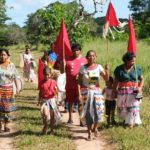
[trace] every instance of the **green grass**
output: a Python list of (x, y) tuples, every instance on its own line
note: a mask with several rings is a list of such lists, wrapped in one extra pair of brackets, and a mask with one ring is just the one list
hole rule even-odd
[(37, 91), (35, 87), (29, 83), (26, 83), (24, 90), (17, 98), (17, 109), (18, 107), (17, 114), (17, 127), (19, 131), (18, 132), (15, 138), (15, 147), (20, 149), (21, 150), (25, 150), (29, 149), (36, 150), (36, 149), (40, 150), (45, 149), (52, 150), (56, 149), (57, 150), (74, 150), (75, 148), (74, 144), (72, 143), (71, 142), (71, 135), (67, 129), (61, 125), (58, 126), (55, 130), (55, 134), (53, 135), (50, 134), (46, 135), (41, 135), (41, 132), (43, 125), (40, 114), (40, 110), (38, 106), (36, 106), (37, 102), (36, 95), (37, 97)]
[[(75, 145), (71, 142), (71, 135), (65, 127), (59, 126), (56, 131), (56, 135), (52, 135), (40, 136), (39, 134), (42, 128), (42, 122), (40, 116), (39, 109), (36, 105), (36, 99), (37, 91), (35, 87), (28, 83), (29, 84), (25, 84), (25, 88), (21, 94), (17, 98), (17, 104), (18, 108), (17, 115), (18, 118), (17, 123), (18, 123), (17, 127), (19, 131), (15, 138), (15, 146), (21, 149), (43, 149), (45, 148), (51, 150), (51, 149), (62, 150), (70, 150), (75, 149)], [(121, 126), (116, 127), (107, 129), (106, 123), (101, 124), (102, 131), (100, 132), (109, 138), (112, 142), (117, 145), (118, 149), (123, 150), (148, 150), (150, 146), (150, 116), (149, 112), (150, 104), (150, 98), (149, 94), (150, 90), (150, 65), (149, 61), (150, 55), (150, 45), (143, 41), (137, 41), (137, 64), (142, 67), (143, 73), (145, 79), (144, 92), (145, 97), (142, 101), (141, 108), (141, 116), (143, 124), (141, 126), (131, 129), (127, 128), (125, 129)], [(95, 50), (97, 54), (97, 62), (104, 66), (108, 62), (110, 66), (111, 75), (116, 66), (122, 63), (121, 59), (123, 54), (127, 51), (127, 41), (121, 42), (116, 41), (112, 41), (108, 43), (108, 53), (107, 50), (107, 42), (101, 39), (92, 39), (84, 44), (83, 48), (83, 56), (85, 56), (86, 52), (91, 49)], [(19, 55), (25, 48), (21, 45), (10, 47), (11, 53), (11, 60), (15, 63), (17, 67), (19, 66)], [(37, 51), (32, 51), (35, 57), (37, 61), (42, 54), (42, 48)], [(18, 67), (20, 73), (22, 72)]]
[[(37, 98), (38, 92), (37, 88), (33, 84), (26, 82), (24, 82), (24, 88), (22, 92), (16, 98), (17, 112), (17, 116), (16, 127), (18, 131), (15, 135), (15, 142), (14, 144), (17, 149), (22, 150), (30, 150), (28, 149), (35, 150), (44, 150), (42, 149), (51, 150), (75, 150), (75, 146), (73, 142), (72, 144), (71, 138), (71, 134), (68, 130), (67, 128), (62, 125), (59, 125), (55, 130), (55, 134), (53, 135), (47, 134), (49, 135), (41, 135), (41, 130), (42, 132), (43, 125), (40, 113), (40, 109), (37, 105)], [(9, 47), (11, 55), (11, 61), (14, 62), (17, 68), (20, 75), (22, 75), (22, 71), (19, 67), (20, 55), (24, 50), (24, 49), (23, 45), (19, 45), (15, 46)], [(33, 51), (34, 56), (37, 62), (40, 55), (41, 57), (43, 53), (39, 51)]]

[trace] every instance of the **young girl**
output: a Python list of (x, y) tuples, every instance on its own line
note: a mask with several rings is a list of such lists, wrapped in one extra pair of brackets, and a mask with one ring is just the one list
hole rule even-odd
[(107, 123), (109, 127), (111, 123), (112, 125), (116, 124), (115, 119), (115, 112), (116, 102), (112, 96), (113, 86), (113, 79), (110, 75), (109, 79), (110, 80), (106, 82), (106, 86), (103, 91), (103, 94), (107, 95), (106, 96), (105, 104), (107, 119)]
[(51, 69), (47, 67), (45, 67), (43, 71), (44, 78), (45, 79), (41, 80), (39, 88), (39, 102), (41, 105), (41, 113), (44, 125), (43, 130), (43, 134), (46, 134), (48, 129), (48, 124), (50, 120), (51, 133), (53, 133), (53, 128), (54, 124), (55, 124), (59, 121), (61, 117), (60, 113), (57, 108), (56, 101), (57, 85), (56, 81), (50, 78), (51, 76)]

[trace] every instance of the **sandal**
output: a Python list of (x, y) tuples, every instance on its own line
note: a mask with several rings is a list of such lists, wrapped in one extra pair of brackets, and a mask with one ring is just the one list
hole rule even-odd
[(4, 127), (4, 132), (10, 132), (10, 128), (6, 127)]
[(94, 133), (94, 136), (97, 137), (99, 136), (99, 133), (97, 129)]
[(0, 123), (0, 130), (2, 130), (2, 123)]
[(69, 124), (73, 124), (73, 120), (69, 119), (67, 123)]

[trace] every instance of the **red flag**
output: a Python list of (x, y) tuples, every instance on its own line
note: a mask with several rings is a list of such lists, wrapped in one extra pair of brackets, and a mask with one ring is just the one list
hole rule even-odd
[(68, 35), (64, 22), (64, 20), (62, 20), (59, 34), (55, 43), (55, 47), (54, 50), (58, 56), (58, 59), (61, 60), (64, 58), (68, 58), (68, 57), (72, 56), (72, 53), (69, 40)]
[(111, 2), (110, 2), (108, 7), (106, 15), (105, 20), (103, 31), (103, 37), (106, 38), (106, 35), (107, 37), (109, 27), (116, 26), (120, 25), (119, 24), (118, 19), (117, 19), (115, 10)]
[(129, 30), (129, 34), (128, 47), (128, 52), (131, 52), (135, 54), (136, 56), (136, 40), (134, 28), (130, 15), (129, 17), (128, 26)]
[(44, 79), (43, 71), (44, 67), (44, 62), (40, 59), (39, 58), (38, 69), (38, 88), (39, 90), (40, 82), (40, 81)]
[(115, 10), (111, 2), (110, 1), (106, 15), (105, 20), (104, 29), (107, 24), (108, 24), (109, 27), (116, 26), (120, 25), (119, 24), (118, 19), (117, 19)]

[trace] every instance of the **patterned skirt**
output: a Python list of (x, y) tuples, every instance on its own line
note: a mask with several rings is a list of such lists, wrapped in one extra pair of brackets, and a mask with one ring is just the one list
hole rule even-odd
[(13, 86), (12, 84), (8, 84), (6, 85), (0, 85), (0, 120), (3, 120), (8, 121), (15, 118), (14, 113), (15, 109), (16, 111), (15, 101), (13, 93)]
[(49, 99), (43, 99), (43, 103), (41, 107), (41, 114), (43, 117), (43, 113), (44, 107), (47, 107), (49, 110), (49, 114), (48, 118), (49, 116), (48, 120), (50, 121), (51, 117), (50, 119), (50, 111), (53, 111), (54, 112), (55, 124), (56, 125), (60, 122), (61, 118), (61, 115), (58, 109), (56, 102), (56, 98), (53, 98)]
[(82, 99), (83, 107), (81, 115), (81, 119), (85, 121), (87, 125), (91, 125), (91, 124), (100, 122), (104, 121), (104, 104), (103, 97), (101, 92), (98, 88), (96, 89), (81, 89)]
[(123, 82), (125, 83), (120, 83), (119, 86), (118, 90), (117, 103), (117, 109), (119, 118), (123, 119), (123, 121), (124, 119), (126, 124), (140, 124), (142, 123), (140, 117), (140, 106), (141, 100), (134, 98), (136, 97), (136, 93), (135, 95), (134, 90), (137, 88), (137, 84), (132, 82)]

